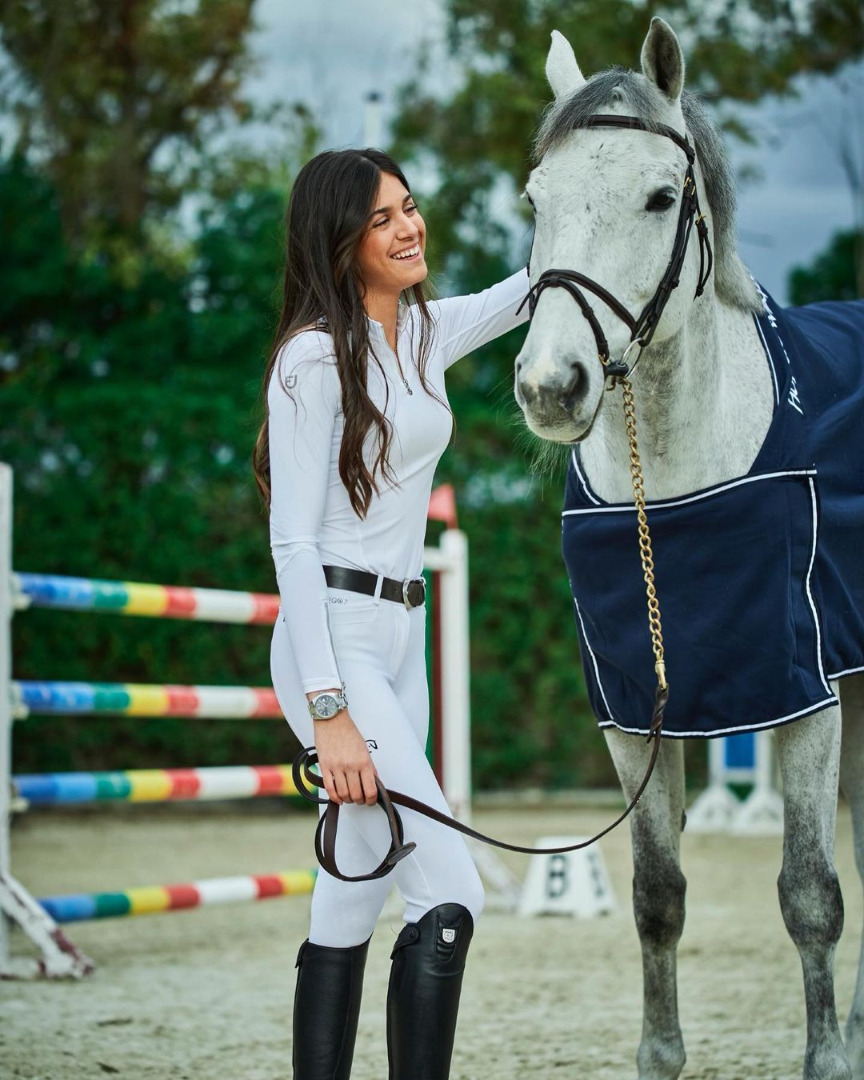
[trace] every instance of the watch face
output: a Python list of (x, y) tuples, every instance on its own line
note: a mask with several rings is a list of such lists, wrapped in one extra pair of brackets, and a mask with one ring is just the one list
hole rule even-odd
[(331, 718), (338, 712), (338, 704), (334, 695), (324, 694), (317, 696), (314, 700), (315, 711), (320, 718)]

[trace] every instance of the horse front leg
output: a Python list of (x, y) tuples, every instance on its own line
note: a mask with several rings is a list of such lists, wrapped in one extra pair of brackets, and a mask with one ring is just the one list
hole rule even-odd
[(807, 1018), (807, 1041), (803, 1074), (805, 1080), (850, 1080), (851, 1073), (840, 1035), (836, 1012), (834, 986), (834, 954), (843, 926), (843, 904), (834, 862), (836, 814), (841, 736), (841, 709), (834, 707), (775, 730), (784, 787), (784, 838), (783, 863), (777, 886), (785, 925), (799, 953), (802, 962)]
[[(637, 1056), (638, 1080), (678, 1080), (686, 1060), (678, 1013), (677, 988), (677, 945), (684, 926), (686, 882), (680, 868), (680, 838), (684, 805), (683, 746), (677, 741), (663, 739), (652, 779), (630, 819), (634, 864), (633, 898), (635, 919), (642, 949), (643, 973), (643, 1032)], [(631, 799), (644, 776), (651, 750), (645, 739), (611, 730), (605, 734), (626, 799)]]
[[(858, 872), (864, 884), (864, 677), (858, 676), (842, 681), (842, 737), (840, 771), (840, 786), (850, 806), (852, 815), (855, 855)], [(862, 935), (861, 948), (856, 986), (845, 1030), (846, 1050), (854, 1080), (864, 1080), (864, 935)]]

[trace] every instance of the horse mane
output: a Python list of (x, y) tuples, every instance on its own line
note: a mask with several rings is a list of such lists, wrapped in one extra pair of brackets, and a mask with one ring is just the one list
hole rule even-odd
[[(682, 93), (681, 104), (688, 131), (695, 148), (704, 183), (705, 194), (714, 229), (715, 281), (716, 295), (720, 301), (747, 311), (762, 312), (763, 305), (750, 275), (737, 253), (735, 234), (736, 194), (729, 159), (720, 134), (696, 95), (686, 90)], [(622, 67), (612, 67), (593, 76), (567, 99), (550, 104), (542, 121), (534, 142), (535, 163), (564, 141), (574, 128), (583, 127), (591, 115), (608, 110), (610, 104), (623, 104), (652, 131), (664, 122), (669, 102), (645, 77)]]

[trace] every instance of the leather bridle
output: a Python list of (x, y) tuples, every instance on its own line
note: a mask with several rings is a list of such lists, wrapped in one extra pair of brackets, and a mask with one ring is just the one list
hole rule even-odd
[[(533, 318), (539, 297), (545, 288), (563, 287), (578, 304), (594, 335), (599, 358), (608, 380), (631, 375), (644, 348), (650, 343), (672, 291), (678, 286), (692, 228), (695, 222), (700, 244), (700, 265), (698, 282), (694, 298), (702, 295), (713, 266), (713, 254), (704, 217), (701, 213), (694, 172), (695, 150), (687, 138), (666, 125), (649, 125), (637, 117), (608, 114), (595, 114), (585, 120), (583, 127), (614, 127), (640, 130), (670, 138), (686, 155), (688, 163), (684, 178), (682, 195), (673, 250), (665, 272), (654, 294), (636, 319), (615, 296), (597, 282), (581, 272), (563, 269), (547, 269), (531, 287), (519, 310), (528, 302), (530, 318)], [(610, 361), (608, 342), (597, 317), (582, 289), (586, 289), (600, 299), (631, 331), (630, 342), (620, 360)], [(635, 346), (639, 349), (636, 359), (628, 366), (628, 355)]]

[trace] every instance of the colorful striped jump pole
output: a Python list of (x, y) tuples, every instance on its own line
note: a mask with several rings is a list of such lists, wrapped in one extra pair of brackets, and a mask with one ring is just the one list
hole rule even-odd
[(111, 713), (152, 717), (188, 717), (232, 719), (283, 718), (274, 690), (264, 687), (180, 686), (172, 685), (12, 680), (11, 685), (13, 709), (17, 717), (33, 714), (43, 715)]
[(104, 918), (167, 912), (222, 903), (251, 901), (311, 892), (317, 875), (316, 870), (303, 870), (258, 876), (243, 876), (211, 879), (183, 884), (133, 888), (125, 891), (90, 894), (75, 894), (42, 898), (37, 901), (49, 916), (58, 924)]
[(138, 616), (249, 624), (274, 624), (280, 601), (279, 595), (203, 588), (191, 588), (30, 573), (12, 573), (13, 607), (20, 610), (32, 606), (81, 611), (87, 610)]
[(31, 805), (66, 805), (104, 801), (153, 802), (192, 800), (199, 801), (297, 795), (290, 765), (245, 766), (34, 774), (21, 774), (12, 777), (14, 794)]

